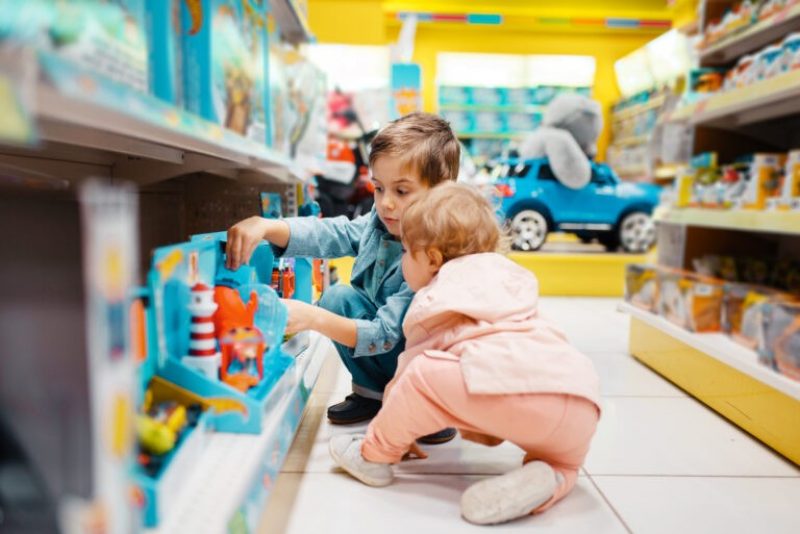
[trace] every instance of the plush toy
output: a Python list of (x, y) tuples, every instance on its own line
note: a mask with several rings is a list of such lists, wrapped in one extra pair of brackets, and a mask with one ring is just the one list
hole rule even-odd
[(596, 142), (602, 128), (602, 115), (599, 103), (589, 98), (576, 94), (560, 94), (545, 109), (542, 126), (521, 141), (519, 152), (522, 159), (529, 159), (547, 157), (554, 175), (562, 184), (573, 189), (580, 189), (590, 182), (591, 174), (590, 159), (596, 155)]

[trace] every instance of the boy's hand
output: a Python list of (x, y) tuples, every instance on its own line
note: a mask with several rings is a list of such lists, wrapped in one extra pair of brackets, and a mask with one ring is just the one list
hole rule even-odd
[(228, 230), (226, 250), (226, 267), (232, 270), (236, 270), (242, 265), (248, 263), (255, 249), (262, 240), (266, 238), (266, 234), (270, 226), (271, 221), (258, 216), (254, 216), (237, 223)]
[(287, 307), (288, 315), (288, 320), (285, 333), (289, 335), (306, 330), (314, 330), (315, 320), (320, 310), (320, 308), (301, 301), (289, 299), (281, 299), (281, 302)]

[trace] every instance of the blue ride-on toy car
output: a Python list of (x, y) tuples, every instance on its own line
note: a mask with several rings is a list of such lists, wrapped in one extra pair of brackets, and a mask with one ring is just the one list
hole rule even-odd
[(644, 252), (650, 249), (656, 239), (652, 214), (659, 201), (660, 187), (650, 184), (622, 182), (608, 165), (591, 162), (592, 171), (590, 183), (578, 190), (568, 188), (559, 182), (552, 171), (547, 158), (526, 160), (509, 160), (501, 164), (496, 173), (495, 190), (500, 198), (503, 216), (510, 225), (513, 249), (530, 251), (539, 249), (544, 243), (549, 232), (568, 232), (576, 234), (584, 243), (596, 239), (610, 251), (620, 247), (627, 252)]

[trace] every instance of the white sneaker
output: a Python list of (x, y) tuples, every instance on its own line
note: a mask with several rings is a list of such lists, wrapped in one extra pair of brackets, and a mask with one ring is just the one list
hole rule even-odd
[(505, 522), (528, 515), (551, 498), (563, 477), (555, 472), (550, 465), (541, 461), (533, 461), (506, 474), (486, 479), (472, 485), (463, 494), (461, 500), (461, 514), (470, 523), (485, 525)]
[(386, 463), (379, 463), (367, 461), (361, 454), (361, 445), (365, 436), (356, 434), (341, 434), (331, 438), (329, 444), (329, 451), (334, 461), (343, 469), (355, 478), (370, 486), (380, 487), (389, 485), (393, 480), (393, 471), (391, 465)]

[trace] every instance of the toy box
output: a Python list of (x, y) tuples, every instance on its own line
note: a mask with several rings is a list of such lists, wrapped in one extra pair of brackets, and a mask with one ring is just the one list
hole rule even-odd
[(72, 2), (57, 2), (42, 0), (31, 0), (24, 2), (0, 0), (0, 10), (3, 14), (0, 24), (0, 40), (8, 39), (31, 44), (41, 51), (53, 53), (80, 68), (143, 92), (148, 92), (147, 45), (145, 35), (145, 21), (144, 0), (116, 0), (103, 2), (90, 0), (80, 0)]
[(158, 368), (157, 355), (156, 318), (146, 290), (142, 290), (134, 301), (131, 315), (133, 351), (138, 363), (139, 393), (136, 427), (139, 455), (132, 477), (137, 498), (143, 510), (143, 522), (145, 527), (152, 528), (169, 515), (170, 509), (207, 445), (209, 428), (208, 423), (209, 415), (205, 410), (211, 406), (204, 400), (193, 396), (188, 392), (155, 375)]
[(657, 307), (658, 297), (658, 279), (657, 274), (658, 268), (654, 266), (633, 264), (629, 264), (626, 268), (625, 295), (625, 300), (635, 306), (651, 312), (655, 312)]
[(762, 322), (762, 307), (772, 298), (778, 295), (778, 291), (766, 287), (740, 283), (725, 283), (722, 312), (722, 330), (729, 335), (736, 341), (745, 346), (752, 349), (757, 348)]
[(737, 202), (737, 206), (747, 209), (765, 209), (768, 199), (779, 195), (781, 191), (784, 165), (787, 157), (783, 154), (771, 154), (761, 153), (753, 155), (753, 160), (750, 166), (749, 179), (743, 195)]
[(265, 3), (260, 0), (199, 0), (195, 2), (182, 2), (182, 48), (184, 75), (184, 96), (187, 109), (257, 142), (266, 143), (268, 138), (266, 116), (268, 93), (264, 90), (267, 64), (265, 42), (267, 38)]
[(440, 113), (443, 119), (449, 122), (452, 129), (456, 134), (472, 132), (476, 130), (474, 122), (473, 114), (467, 111), (463, 111), (447, 110)]
[(472, 103), (472, 90), (468, 87), (444, 86), (440, 86), (438, 90), (439, 94), (439, 103), (442, 105), (464, 105)]
[(191, 242), (155, 249), (148, 283), (156, 324), (157, 356), (157, 375), (203, 399), (215, 399), (215, 410), (208, 423), (217, 431), (256, 433), (261, 431), (263, 415), (271, 397), (281, 395), (272, 389), (280, 378), (293, 364), (293, 360), (281, 352), (280, 347), (287, 318), (285, 309), (271, 288), (273, 257), (270, 245), (262, 244), (254, 252), (250, 263), (233, 272), (225, 268), (223, 233), (195, 236)]
[[(183, 108), (183, 84), (181, 4), (183, 0), (146, 0), (146, 14), (149, 55), (149, 69), (151, 94), (165, 101)], [(202, 13), (193, 9), (191, 12), (192, 22), (189, 30), (190, 34), (201, 22)]]
[(693, 332), (717, 332), (721, 330), (721, 316), (723, 297), (723, 281), (680, 270), (662, 269), (657, 272), (658, 295), (657, 300), (657, 307), (659, 314), (675, 324)]
[(764, 347), (760, 354), (766, 364), (771, 366), (787, 377), (800, 381), (800, 303), (792, 302), (772, 302), (766, 313), (766, 323), (764, 335)]
[(780, 201), (782, 207), (790, 209), (800, 209), (800, 150), (794, 150), (789, 152), (786, 162), (784, 178)]
[(508, 132), (531, 132), (540, 126), (542, 117), (541, 114), (535, 113), (527, 113), (515, 112), (513, 113), (508, 113), (506, 117), (506, 124)]
[(500, 112), (487, 111), (473, 112), (473, 127), (476, 132), (487, 133), (503, 133), (507, 131), (506, 127), (505, 114)]

